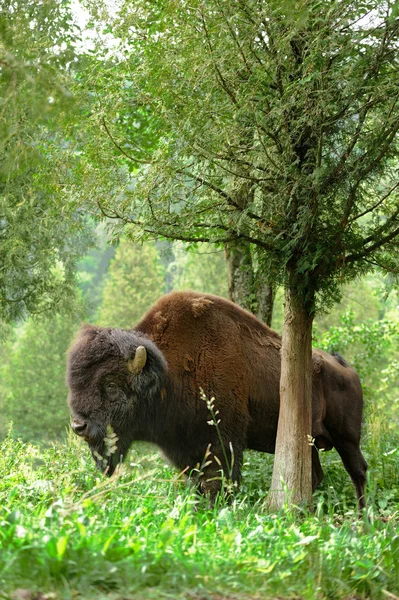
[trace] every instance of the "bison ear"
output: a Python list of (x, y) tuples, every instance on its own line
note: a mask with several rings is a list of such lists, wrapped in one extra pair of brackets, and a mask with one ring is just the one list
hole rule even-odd
[(136, 350), (135, 355), (133, 359), (129, 360), (127, 364), (128, 370), (132, 373), (136, 375), (140, 374), (146, 363), (147, 359), (147, 352), (145, 346), (138, 346)]
[(85, 323), (82, 323), (80, 327), (79, 333), (82, 335), (88, 335), (94, 337), (98, 334), (99, 330), (97, 326)]

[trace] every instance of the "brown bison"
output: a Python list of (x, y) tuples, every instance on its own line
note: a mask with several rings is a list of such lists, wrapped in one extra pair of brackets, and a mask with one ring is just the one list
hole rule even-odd
[[(67, 380), (70, 390), (69, 398), (73, 431), (86, 440), (98, 466), (109, 475), (124, 458), (134, 440), (150, 441), (159, 446), (167, 457), (179, 470), (187, 472), (200, 469), (199, 483), (202, 490), (213, 498), (221, 487), (221, 469), (239, 483), (244, 448), (274, 453), (279, 409), (280, 351), (281, 337), (249, 313), (231, 302), (219, 297), (191, 292), (174, 292), (161, 298), (133, 329), (128, 330), (90, 326), (83, 326), (69, 352)], [(361, 387), (358, 375), (339, 355), (332, 356), (320, 350), (313, 350), (313, 421), (312, 476), (313, 490), (324, 477), (316, 448), (328, 450), (335, 446), (354, 484), (360, 506), (364, 506), (364, 484), (367, 465), (359, 447), (363, 404)], [(214, 396), (219, 426), (211, 425), (209, 408), (201, 396), (201, 388), (209, 399)]]

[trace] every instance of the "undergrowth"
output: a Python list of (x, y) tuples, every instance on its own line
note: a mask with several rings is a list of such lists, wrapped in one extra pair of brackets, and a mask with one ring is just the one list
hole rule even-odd
[(255, 452), (246, 453), (241, 486), (230, 505), (220, 499), (212, 509), (205, 500), (198, 501), (196, 495), (151, 446), (134, 445), (126, 464), (117, 476), (105, 480), (97, 471), (85, 445), (73, 438), (46, 448), (23, 443), (9, 436), (0, 447), (0, 598), (11, 598), (16, 588), (52, 593), (56, 599), (149, 598), (211, 598), (213, 594), (265, 598), (338, 599), (348, 597), (386, 598), (399, 593), (399, 476), (398, 439), (381, 436), (378, 445), (367, 431), (362, 445), (369, 463), (368, 506), (362, 519), (358, 520), (353, 486), (335, 451), (322, 455), (325, 479), (314, 496), (311, 511), (290, 508), (278, 514), (269, 514), (264, 507), (272, 469), (272, 458)]

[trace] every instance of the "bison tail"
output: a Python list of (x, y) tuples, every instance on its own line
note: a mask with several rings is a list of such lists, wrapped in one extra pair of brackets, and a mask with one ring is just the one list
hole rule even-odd
[(349, 367), (350, 366), (348, 362), (338, 353), (333, 353), (331, 354), (342, 366), (347, 367)]

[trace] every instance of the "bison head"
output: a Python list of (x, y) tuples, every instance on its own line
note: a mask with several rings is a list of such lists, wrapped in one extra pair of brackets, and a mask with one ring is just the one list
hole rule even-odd
[(71, 426), (74, 432), (86, 440), (98, 467), (108, 475), (112, 474), (119, 463), (123, 461), (133, 440), (148, 439), (148, 431), (150, 424), (152, 403), (161, 392), (167, 368), (166, 362), (162, 354), (146, 336), (133, 330), (129, 330), (84, 326), (80, 331), (68, 354), (67, 381), (70, 390), (68, 399), (72, 418)]

